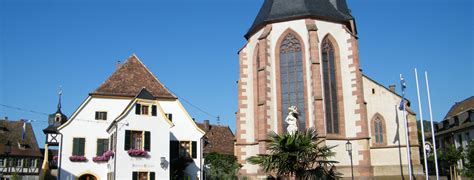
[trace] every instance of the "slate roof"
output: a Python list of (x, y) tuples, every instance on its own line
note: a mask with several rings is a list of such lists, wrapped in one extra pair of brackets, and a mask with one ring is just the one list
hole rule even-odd
[(151, 72), (138, 58), (136, 55), (132, 55), (104, 82), (93, 92), (89, 94), (94, 95), (103, 95), (116, 96), (135, 97), (144, 87), (157, 99), (177, 99)]
[(451, 117), (468, 110), (473, 109), (474, 109), (474, 96), (472, 96), (460, 102), (457, 102), (453, 105), (445, 116), (444, 119), (448, 119)]
[(234, 141), (235, 137), (231, 130), (228, 126), (215, 125), (209, 124), (209, 129), (206, 129), (205, 125), (205, 121), (204, 123), (196, 123), (199, 128), (203, 130), (203, 131), (207, 133), (204, 135), (205, 139), (205, 145), (203, 149), (203, 153), (208, 154), (206, 153), (216, 152), (224, 154), (234, 155)]
[(285, 21), (295, 19), (314, 18), (338, 22), (343, 22), (347, 23), (354, 18), (351, 14), (346, 2), (346, 0), (265, 0), (261, 8), (252, 25), (249, 30), (245, 36), (247, 39), (256, 32), (267, 24), (277, 22)]
[[(2, 155), (4, 154), (6, 145), (9, 140), (11, 144), (11, 151), (10, 156), (19, 156), (38, 157), (42, 157), (31, 123), (24, 122), (23, 120), (18, 121), (0, 120), (0, 128), (1, 126), (0, 135), (0, 152)], [(24, 141), (22, 138), (22, 133), (23, 123), (26, 123), (26, 133)], [(19, 144), (24, 144), (30, 146), (25, 149), (21, 149)]]

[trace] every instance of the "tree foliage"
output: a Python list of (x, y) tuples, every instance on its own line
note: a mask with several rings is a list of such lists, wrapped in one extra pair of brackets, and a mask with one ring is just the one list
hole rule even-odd
[(330, 147), (322, 144), (323, 140), (318, 139), (315, 131), (312, 127), (304, 132), (297, 132), (293, 134), (288, 134), (288, 133), (280, 135), (274, 132), (270, 132), (268, 136), (270, 141), (268, 145), (269, 154), (260, 154), (256, 156), (249, 157), (247, 161), (252, 164), (259, 165), (266, 173), (273, 173), (279, 176), (296, 176), (297, 178), (314, 179), (317, 177), (331, 176), (336, 177), (332, 171), (332, 166), (337, 161), (331, 161), (328, 159), (336, 154), (331, 150), (335, 146)]
[(237, 158), (233, 155), (230, 155), (218, 153), (212, 152), (214, 153), (210, 153), (205, 156), (205, 166), (209, 168), (206, 172), (206, 176), (207, 178), (212, 180), (217, 179), (215, 180), (222, 179), (235, 179), (237, 178), (237, 174), (239, 170), (242, 166), (237, 162)]
[(464, 154), (463, 154), (466, 161), (465, 162), (464, 166), (463, 175), (470, 178), (474, 178), (474, 141), (470, 141), (468, 146), (464, 152)]

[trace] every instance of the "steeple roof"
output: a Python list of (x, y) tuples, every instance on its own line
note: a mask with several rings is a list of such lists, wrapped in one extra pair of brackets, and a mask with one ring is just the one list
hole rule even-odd
[(265, 0), (258, 14), (249, 30), (245, 36), (247, 39), (251, 36), (256, 32), (267, 24), (277, 22), (285, 21), (294, 19), (313, 18), (346, 23), (355, 18), (353, 18), (347, 5), (346, 0)]
[(132, 55), (104, 82), (93, 92), (89, 94), (94, 95), (101, 95), (116, 96), (135, 97), (144, 87), (154, 98), (161, 99), (177, 99), (151, 72), (138, 58), (136, 55)]

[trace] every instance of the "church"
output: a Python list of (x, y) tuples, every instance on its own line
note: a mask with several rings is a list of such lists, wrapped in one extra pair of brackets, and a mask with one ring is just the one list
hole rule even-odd
[[(247, 162), (246, 159), (254, 155), (267, 153), (268, 132), (283, 133), (287, 131), (285, 120), (290, 106), (296, 106), (299, 112), (298, 125), (299, 131), (312, 127), (316, 129), (319, 137), (324, 139), (327, 145), (336, 146), (333, 150), (337, 154), (332, 158), (340, 163), (335, 165), (343, 177), (351, 177), (351, 158), (345, 148), (347, 142), (352, 143), (353, 175), (358, 178), (390, 177), (399, 178), (403, 175), (407, 177), (409, 162), (412, 167), (414, 177), (423, 174), (418, 147), (416, 115), (409, 107), (409, 100), (404, 101), (407, 106), (406, 114), (398, 108), (403, 96), (395, 92), (395, 86), (386, 87), (364, 74), (360, 66), (358, 39), (356, 22), (345, 0), (265, 0), (253, 23), (245, 35), (247, 42), (238, 52), (240, 69), (238, 85), (238, 108), (236, 120), (236, 133), (235, 154), (242, 165), (239, 175), (254, 179), (269, 176), (262, 169)], [(407, 142), (411, 151), (411, 162), (407, 161)], [(404, 115), (408, 118), (408, 138), (405, 130)]]

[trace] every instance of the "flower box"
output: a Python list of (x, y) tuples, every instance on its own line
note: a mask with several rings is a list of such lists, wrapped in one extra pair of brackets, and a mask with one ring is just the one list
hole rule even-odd
[(78, 156), (74, 155), (69, 157), (70, 161), (75, 162), (86, 162), (87, 160), (88, 159), (84, 156)]
[(130, 156), (135, 157), (147, 157), (148, 155), (148, 154), (145, 150), (137, 149), (131, 149), (127, 151)]
[(93, 157), (93, 161), (96, 162), (107, 162), (109, 159), (109, 157), (103, 156), (104, 155), (100, 156)]
[(109, 151), (104, 152), (102, 156), (104, 156), (108, 158), (113, 157), (114, 157), (114, 152), (109, 150)]
[(114, 156), (114, 152), (109, 150), (109, 151), (104, 152), (101, 156), (99, 156), (93, 157), (93, 161), (96, 162), (106, 162), (111, 158), (109, 157), (113, 157)]

